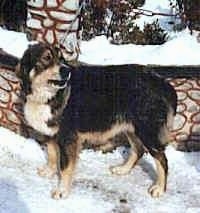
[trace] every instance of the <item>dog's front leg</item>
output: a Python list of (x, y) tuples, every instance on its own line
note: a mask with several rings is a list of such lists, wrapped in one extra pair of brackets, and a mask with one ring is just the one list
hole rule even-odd
[(47, 155), (48, 160), (47, 165), (45, 165), (40, 168), (38, 168), (38, 174), (43, 177), (45, 177), (52, 178), (57, 172), (57, 164), (59, 156), (59, 150), (58, 146), (55, 141), (56, 140), (51, 139), (51, 140), (47, 142)]
[(56, 189), (52, 191), (52, 197), (55, 199), (59, 199), (66, 198), (69, 194), (72, 182), (73, 175), (75, 170), (76, 162), (77, 164), (78, 155), (80, 150), (80, 146), (78, 141), (76, 140), (65, 144), (64, 146), (60, 146), (60, 158), (61, 168), (60, 179), (58, 185)]
[(150, 193), (152, 197), (160, 197), (166, 190), (167, 177), (168, 169), (168, 165), (166, 156), (164, 152), (164, 151), (162, 152), (151, 152), (151, 155), (154, 157), (156, 165), (157, 173), (157, 178), (155, 184), (152, 185), (149, 189), (149, 193)]

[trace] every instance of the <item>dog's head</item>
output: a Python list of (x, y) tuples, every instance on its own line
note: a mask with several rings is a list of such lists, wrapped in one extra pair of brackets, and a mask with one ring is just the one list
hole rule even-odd
[(22, 79), (22, 84), (23, 92), (26, 94), (24, 95), (33, 94), (38, 97), (44, 98), (44, 101), (53, 98), (57, 92), (66, 88), (70, 79), (72, 67), (68, 66), (60, 63), (60, 55), (58, 50), (54, 48), (47, 44), (40, 43), (36, 44), (30, 46), (25, 52), (17, 68), (17, 74), (20, 79)]

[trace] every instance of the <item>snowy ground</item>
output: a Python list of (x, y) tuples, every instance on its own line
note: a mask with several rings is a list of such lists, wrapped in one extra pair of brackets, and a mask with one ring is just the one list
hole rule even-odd
[(57, 201), (51, 199), (50, 192), (56, 183), (56, 177), (52, 180), (44, 179), (38, 176), (36, 172), (37, 168), (45, 163), (45, 155), (36, 142), (31, 140), (27, 140), (5, 129), (0, 128), (0, 155), (1, 159), (0, 166), (0, 186), (1, 190), (0, 197), (0, 213), (42, 213), (46, 212), (51, 213), (57, 212), (62, 213), (127, 213), (200, 213), (200, 172), (199, 167), (200, 157), (199, 153), (186, 153), (175, 151), (171, 146), (166, 151), (169, 162), (169, 169), (168, 188), (166, 194), (162, 197), (158, 199), (151, 198), (147, 191), (148, 188), (152, 183), (155, 178), (154, 164), (150, 156), (146, 155), (133, 170), (130, 175), (122, 176), (114, 176), (109, 173), (108, 166), (117, 164), (123, 160), (118, 150), (112, 154), (102, 154), (101, 152), (85, 151), (81, 154), (73, 185), (72, 191), (68, 199)]
[[(81, 154), (70, 197), (66, 200), (54, 201), (50, 196), (50, 192), (56, 183), (56, 178), (52, 180), (44, 179), (40, 178), (36, 173), (37, 168), (45, 163), (45, 155), (37, 143), (32, 140), (23, 138), (7, 130), (0, 128), (0, 186), (1, 190), (0, 197), (0, 213), (94, 213), (194, 213), (200, 213), (200, 153), (184, 153), (176, 151), (170, 146), (166, 151), (169, 162), (169, 171), (168, 186), (166, 194), (159, 199), (153, 199), (148, 195), (147, 190), (155, 178), (154, 165), (150, 156), (146, 155), (129, 175), (120, 177), (111, 175), (108, 169), (109, 165), (115, 165), (123, 160), (119, 151), (109, 154), (104, 155), (99, 152), (85, 151)], [(112, 45), (102, 36), (94, 39), (88, 42), (82, 42), (80, 60), (92, 64), (124, 64), (129, 63), (175, 65), (200, 65), (199, 55), (200, 51), (200, 45), (197, 41), (195, 35), (191, 35), (187, 29), (181, 32), (176, 33), (169, 31), (170, 36), (169, 41), (160, 46), (152, 46), (126, 45), (118, 46)], [(0, 29), (0, 47), (12, 54), (16, 56), (21, 57), (28, 44), (25, 35), (21, 33), (10, 32)], [(169, 2), (166, 0), (157, 0), (151, 1), (147, 0), (146, 9), (163, 12), (169, 12), (167, 8)], [(160, 20), (164, 26), (167, 23), (166, 19)], [(146, 20), (144, 17), (140, 24)]]

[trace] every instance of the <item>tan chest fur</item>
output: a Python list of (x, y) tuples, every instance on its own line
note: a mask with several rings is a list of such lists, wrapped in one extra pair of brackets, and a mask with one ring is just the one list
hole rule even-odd
[(36, 102), (32, 101), (27, 101), (24, 108), (24, 115), (27, 122), (29, 126), (43, 134), (49, 136), (54, 136), (58, 131), (58, 127), (55, 126), (51, 127), (48, 126), (48, 121), (52, 119), (53, 117), (50, 106), (47, 104), (40, 104)]

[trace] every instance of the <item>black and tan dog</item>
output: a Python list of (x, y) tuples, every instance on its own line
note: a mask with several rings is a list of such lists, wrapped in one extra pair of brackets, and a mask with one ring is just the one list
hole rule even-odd
[(27, 123), (35, 130), (47, 137), (49, 160), (47, 166), (39, 170), (40, 175), (51, 175), (55, 173), (57, 166), (60, 170), (59, 174), (61, 179), (57, 188), (53, 193), (54, 198), (63, 198), (68, 196), (72, 179), (79, 153), (86, 143), (90, 147), (106, 151), (111, 150), (120, 145), (128, 145), (131, 150), (127, 160), (121, 165), (111, 167), (110, 170), (113, 174), (121, 175), (129, 173), (136, 163), (142, 156), (144, 152), (148, 152), (154, 157), (157, 168), (157, 179), (154, 185), (150, 187), (149, 192), (153, 197), (158, 197), (162, 195), (166, 189), (167, 171), (168, 171), (167, 160), (164, 151), (167, 144), (170, 140), (170, 129), (172, 128), (173, 120), (176, 111), (177, 99), (176, 92), (170, 84), (158, 76), (149, 72), (144, 71), (144, 66), (131, 65), (131, 72), (129, 65), (115, 66), (82, 66), (75, 68), (60, 64), (57, 53), (50, 46), (43, 44), (36, 44), (29, 48), (24, 54), (19, 67), (19, 75), (23, 81), (23, 87), (26, 94), (26, 100), (24, 108), (24, 112)]

